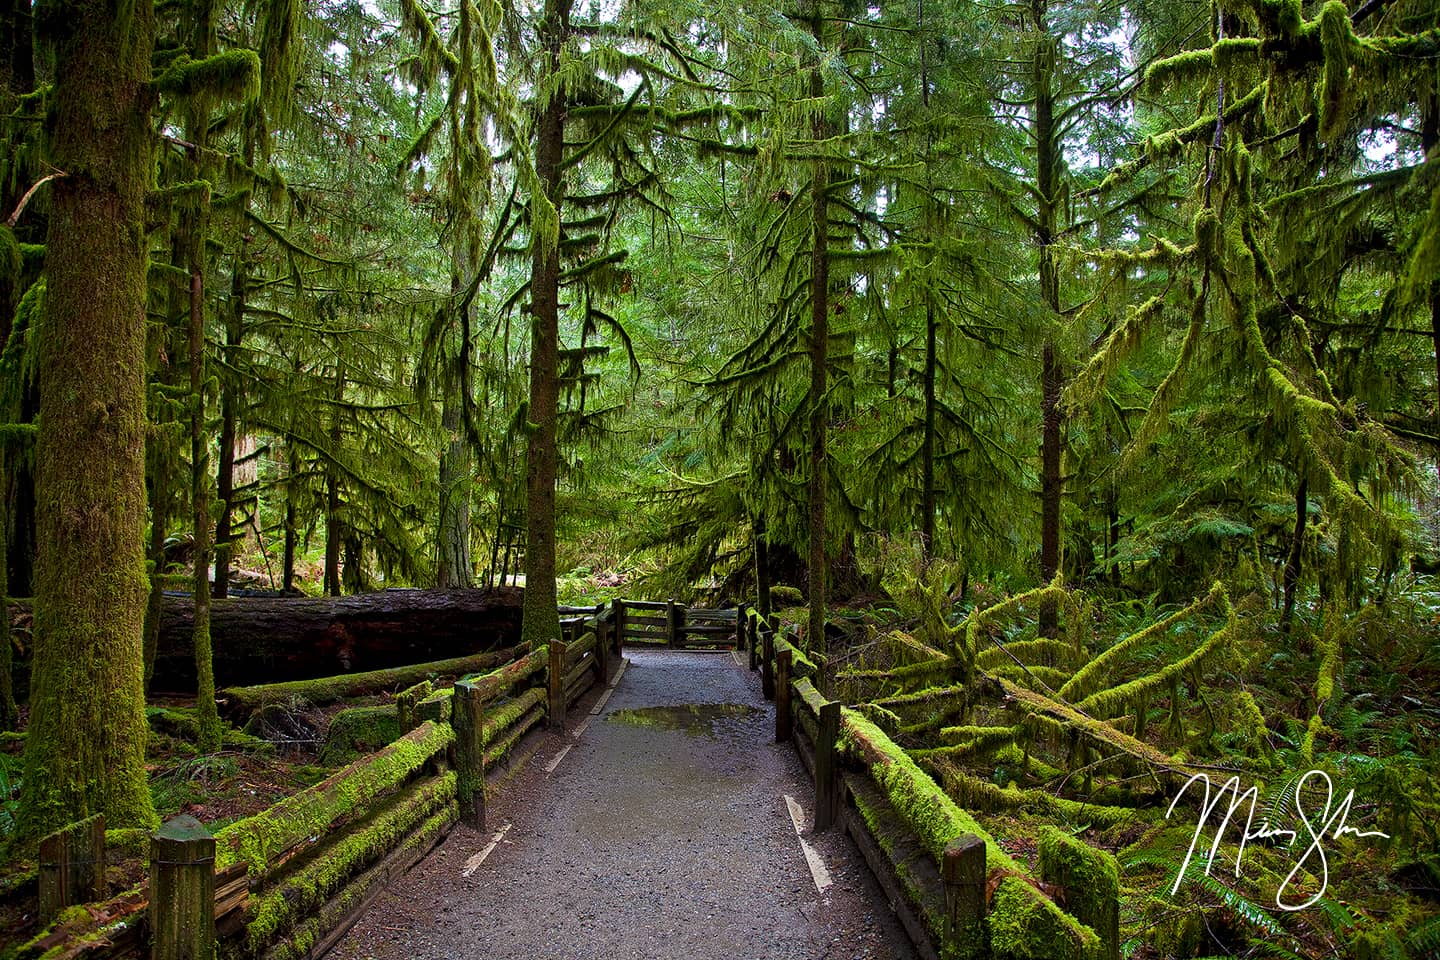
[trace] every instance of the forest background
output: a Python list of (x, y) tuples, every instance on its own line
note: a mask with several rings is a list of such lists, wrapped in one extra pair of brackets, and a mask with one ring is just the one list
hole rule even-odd
[[(5, 595), (34, 598), (34, 635), (0, 638), (0, 725), (29, 724), (13, 828), (18, 850), (54, 826), (103, 809), (114, 823), (151, 823), (143, 696), (164, 588), (194, 584), (197, 663), (209, 662), (205, 609), (243, 567), (268, 587), (335, 594), (399, 585), (470, 586), (524, 573), (526, 638), (557, 633), (556, 601), (635, 595), (758, 599), (764, 616), (788, 616), (833, 671), (892, 673), (852, 695), (872, 702), (916, 693), (892, 672), (920, 649), (974, 671), (1005, 673), (980, 647), (1038, 643), (1013, 677), (1183, 759), (1222, 758), (1269, 784), (1283, 809), (1302, 770), (1318, 764), (1367, 790), (1398, 841), (1356, 875), (1391, 899), (1286, 920), (1293, 956), (1323, 943), (1402, 957), (1437, 948), (1436, 721), (1436, 459), (1440, 436), (1440, 7), (1430, 0), (867, 4), (829, 0), (711, 6), (659, 1), (396, 3), (6, 1), (0, 8), (0, 215)], [(978, 758), (992, 787), (1020, 743), (1027, 785), (1045, 784), (1021, 735), (955, 719), (943, 696), (928, 696), (925, 718), (888, 715), (916, 735), (948, 730), (950, 761)], [(1190, 911), (1159, 917), (1138, 897), (1132, 949), (1213, 950)], [(1283, 942), (1249, 894), (1209, 884), (1207, 907), (1229, 911), (1228, 943)], [(201, 666), (201, 748), (219, 745), (211, 679)], [(11, 662), (29, 661), (28, 709), (14, 703)], [(1153, 839), (1126, 871), (1165, 873)], [(825, 629), (837, 602), (858, 611)]]

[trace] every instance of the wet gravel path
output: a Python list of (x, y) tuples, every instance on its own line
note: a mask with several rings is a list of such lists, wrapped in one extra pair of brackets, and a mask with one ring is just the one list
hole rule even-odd
[[(378, 899), (330, 955), (331, 960), (507, 960), (667, 960), (671, 958), (781, 960), (840, 958), (909, 959), (913, 951), (856, 850), (839, 830), (809, 836), (813, 788), (791, 745), (773, 744), (773, 707), (760, 698), (758, 676), (736, 666), (730, 656), (629, 649), (631, 664), (599, 716), (573, 709), (565, 736), (551, 736), (525, 770), (489, 806), (490, 833), (481, 834), (458, 826), (443, 845)], [(787, 808), (786, 794), (806, 809), (806, 837), (834, 881), (823, 893), (818, 892)], [(469, 877), (461, 874), (502, 828), (505, 836)], [(544, 768), (567, 745), (571, 746), (552, 774)]]

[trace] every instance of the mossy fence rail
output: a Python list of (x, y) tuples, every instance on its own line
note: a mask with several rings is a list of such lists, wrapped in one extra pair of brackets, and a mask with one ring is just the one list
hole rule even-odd
[(971, 815), (957, 805), (901, 748), (860, 712), (820, 695), (821, 668), (794, 643), (795, 635), (768, 627), (753, 608), (745, 607), (738, 621), (738, 642), (752, 670), (760, 672), (763, 695), (775, 701), (775, 740), (793, 742), (815, 783), (814, 830), (843, 827), (860, 849), (921, 956), (940, 960), (1119, 960), (1118, 870), (1113, 857), (1053, 828), (1043, 832), (1039, 846), (1039, 878), (1007, 854)]
[(106, 834), (102, 818), (93, 817), (53, 834), (42, 843), (37, 895), (45, 930), (28, 942), (0, 950), (5, 960), (66, 960), (70, 958), (152, 957), (156, 960), (208, 960), (212, 957), (293, 960), (318, 957), (337, 941), (385, 884), (414, 865), (460, 820), (484, 828), (486, 795), (533, 754), (542, 725), (562, 729), (568, 709), (595, 684), (605, 684), (620, 661), (621, 637), (610, 608), (590, 608), (588, 616), (567, 622), (568, 642), (559, 640), (533, 650), (516, 647), (502, 664), (439, 689), (428, 678), (398, 693), (395, 704), (401, 735), (382, 750), (361, 757), (320, 783), (213, 834), (190, 816), (175, 817), (151, 835), (114, 830), (111, 845), (148, 846), (149, 878), (119, 896), (103, 901)]

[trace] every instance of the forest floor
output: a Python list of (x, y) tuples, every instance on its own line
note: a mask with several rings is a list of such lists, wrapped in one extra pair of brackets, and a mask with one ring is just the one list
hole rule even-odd
[[(773, 743), (773, 708), (760, 698), (758, 679), (727, 656), (631, 649), (628, 670), (600, 713), (575, 712), (564, 735), (551, 735), (528, 766), (490, 802), (487, 833), (457, 827), (439, 848), (377, 900), (330, 955), (338, 960), (423, 960), (447, 958), (722, 958), (906, 960), (914, 953), (854, 845), (837, 830), (811, 836), (808, 820), (813, 788), (791, 745)], [(803, 840), (817, 866), (811, 867), (791, 817), (792, 802), (804, 804)]]

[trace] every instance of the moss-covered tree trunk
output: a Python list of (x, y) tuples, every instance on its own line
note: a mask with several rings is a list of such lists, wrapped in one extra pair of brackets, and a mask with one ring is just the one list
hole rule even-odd
[(442, 412), (443, 445), (439, 468), (440, 500), (438, 539), (439, 553), (435, 586), (442, 588), (471, 586), (470, 515), (471, 458), (469, 444), (462, 432), (460, 398), (453, 396), (453, 390), (447, 390), (443, 401)]
[(342, 357), (337, 363), (335, 375), (335, 403), (330, 430), (330, 457), (326, 460), (325, 475), (326, 497), (326, 535), (324, 569), (324, 591), (331, 596), (340, 596), (342, 592), (340, 557), (345, 534), (339, 485), (339, 473), (333, 457), (338, 456), (342, 437), (340, 412), (344, 397), (345, 367)]
[(922, 478), (921, 505), (921, 536), (923, 556), (927, 563), (934, 555), (934, 544), (936, 507), (934, 461), (936, 413), (937, 321), (933, 303), (927, 295), (925, 314), (926, 334), (926, 348), (923, 377), (924, 406), (921, 456)]
[(29, 849), (45, 834), (90, 814), (103, 813), (111, 827), (150, 826), (156, 822), (144, 767), (148, 728), (144, 711), (142, 637), (146, 592), (144, 560), (145, 322), (147, 261), (144, 200), (152, 178), (151, 63), (154, 24), (151, 0), (116, 5), (95, 0), (54, 0), (45, 21), (55, 53), (55, 80), (47, 121), (50, 162), (67, 175), (52, 184), (47, 252), (46, 320), (39, 342), (40, 412), (44, 428), (37, 437), (36, 462), (38, 540), (31, 709), (15, 843)]
[[(231, 374), (221, 378), (221, 421), (216, 476), (217, 514), (214, 533), (215, 573), (212, 594), (215, 598), (227, 598), (232, 556), (235, 451), (239, 385), (233, 375), (244, 330), (236, 313), (244, 309), (243, 279), (236, 277), (232, 285), (231, 310), (226, 326), (225, 366)], [(237, 303), (235, 285), (241, 286)]]
[[(1058, 167), (1063, 161), (1054, 114), (1053, 72), (1055, 43), (1049, 32), (1047, 0), (1032, 0), (1031, 10), (1037, 38), (1034, 54), (1034, 137), (1036, 145), (1037, 201), (1035, 240), (1038, 250), (1040, 297), (1048, 313), (1047, 322), (1058, 322), (1060, 314), (1059, 282), (1053, 247), (1057, 230), (1056, 188)], [(1040, 575), (1043, 583), (1051, 582), (1059, 569), (1063, 486), (1061, 467), (1062, 428), (1060, 402), (1063, 380), (1052, 332), (1047, 332), (1042, 347), (1041, 394), (1041, 530)], [(1049, 598), (1040, 604), (1039, 635), (1052, 638), (1058, 631), (1057, 604)]]
[(211, 584), (210, 579), (212, 552), (208, 457), (209, 435), (206, 427), (205, 350), (202, 244), (198, 234), (194, 239), (191, 264), (189, 348), (191, 393), (191, 444), (194, 578), (193, 585), (194, 618), (192, 635), (196, 670), (196, 709), (200, 732), (197, 746), (202, 753), (216, 753), (221, 748), (221, 732), (216, 703), (210, 625)]
[(1286, 633), (1290, 631), (1302, 567), (1303, 548), (1308, 518), (1308, 478), (1302, 476), (1295, 493), (1295, 503), (1296, 515), (1288, 557), (1283, 572), (1283, 605), (1281, 617), (1281, 630)]
[[(6, 519), (0, 511), (0, 730), (9, 731), (16, 729), (18, 721), (18, 710), (13, 691), (13, 655), (5, 558), (3, 554), (5, 544), (4, 529)], [(0, 475), (3, 475), (3, 463), (0, 463)], [(9, 460), (8, 455), (0, 460)]]
[[(809, 650), (822, 654), (826, 647), (825, 633), (828, 563), (826, 555), (826, 526), (828, 405), (826, 401), (828, 355), (829, 283), (829, 218), (828, 209), (829, 167), (824, 158), (814, 161), (811, 190), (812, 202), (811, 300), (809, 418), (808, 528), (809, 552), (808, 560)], [(814, 102), (820, 103), (825, 95), (824, 78), (816, 65), (809, 74), (809, 95)], [(819, 0), (814, 0), (810, 26), (817, 44), (823, 44), (824, 26)], [(816, 143), (823, 143), (827, 136), (827, 125), (822, 110), (812, 125)]]
[[(557, 236), (546, 236), (538, 198), (532, 199), (530, 223), (534, 235), (531, 283), (531, 344), (526, 477), (527, 485), (527, 534), (525, 564), (526, 582), (523, 605), (522, 639), (537, 645), (560, 637), (555, 576), (555, 491), (557, 468), (559, 265), (558, 227), (563, 185), (562, 161), (567, 91), (562, 83), (551, 95), (540, 116), (536, 142), (535, 166), (539, 182), (552, 207)], [(547, 0), (540, 31), (545, 78), (554, 77), (559, 68), (560, 52), (568, 34), (571, 0)]]

